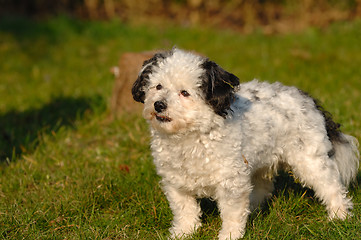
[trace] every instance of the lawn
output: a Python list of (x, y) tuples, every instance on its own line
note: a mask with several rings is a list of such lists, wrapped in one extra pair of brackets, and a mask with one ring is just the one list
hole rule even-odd
[[(125, 114), (115, 121), (109, 121), (108, 104), (111, 96), (113, 81), (109, 68), (117, 63), (122, 52), (169, 48), (173, 46), (197, 51), (208, 56), (245, 82), (256, 78), (273, 82), (278, 81), (301, 88), (320, 100), (325, 108), (333, 114), (335, 121), (342, 123), (342, 130), (361, 139), (361, 21), (338, 23), (322, 30), (310, 28), (302, 32), (277, 35), (264, 35), (260, 32), (244, 35), (236, 32), (198, 27), (176, 26), (169, 24), (163, 26), (127, 25), (117, 21), (105, 22), (88, 22), (60, 17), (41, 22), (22, 18), (8, 17), (0, 20), (0, 238), (7, 239), (166, 239), (172, 216), (166, 200), (159, 187), (148, 144), (149, 140), (148, 127), (139, 114)], [(361, 239), (361, 192), (356, 183), (350, 190), (349, 195), (353, 197), (355, 215), (347, 221), (328, 221), (325, 209), (315, 198), (311, 191), (292, 181), (285, 173), (277, 179), (275, 196), (258, 211), (251, 214), (244, 239)], [(210, 211), (214, 204), (207, 202), (203, 227), (195, 234), (194, 239), (215, 239), (221, 224), (218, 213)]]

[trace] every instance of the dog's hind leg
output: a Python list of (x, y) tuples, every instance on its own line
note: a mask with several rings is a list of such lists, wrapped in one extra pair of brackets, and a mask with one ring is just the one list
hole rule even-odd
[(330, 159), (327, 154), (321, 155), (319, 153), (314, 155), (303, 153), (293, 155), (290, 165), (295, 176), (303, 183), (314, 190), (315, 194), (322, 202), (326, 206), (330, 219), (336, 218), (340, 219), (344, 219), (350, 214), (348, 210), (352, 209), (352, 201), (346, 196), (347, 192), (346, 187), (342, 184), (341, 177), (335, 162)]

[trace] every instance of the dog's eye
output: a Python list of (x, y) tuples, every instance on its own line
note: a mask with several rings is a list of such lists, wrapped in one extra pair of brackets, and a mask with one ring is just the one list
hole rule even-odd
[(157, 90), (161, 90), (163, 88), (161, 84), (158, 84), (156, 87)]
[(180, 92), (182, 96), (187, 97), (191, 96), (190, 95), (186, 90), (183, 90)]

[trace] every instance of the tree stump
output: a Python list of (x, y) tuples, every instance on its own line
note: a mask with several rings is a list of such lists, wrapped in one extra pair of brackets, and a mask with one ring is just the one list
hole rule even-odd
[(115, 77), (115, 80), (111, 99), (110, 108), (112, 117), (117, 117), (124, 113), (141, 113), (144, 105), (135, 101), (134, 102), (131, 91), (133, 83), (136, 81), (138, 74), (141, 69), (143, 62), (153, 57), (156, 51), (150, 51), (148, 52), (128, 52), (123, 54), (120, 58), (119, 63), (117, 67), (112, 67), (111, 71)]

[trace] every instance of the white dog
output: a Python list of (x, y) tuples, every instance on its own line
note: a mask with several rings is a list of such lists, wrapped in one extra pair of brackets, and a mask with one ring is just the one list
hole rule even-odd
[(161, 184), (174, 215), (171, 230), (171, 238), (179, 238), (193, 233), (201, 224), (201, 211), (197, 198), (209, 197), (217, 201), (223, 223), (219, 235), (219, 239), (238, 239), (244, 235), (248, 216), (251, 210), (270, 196), (273, 189), (272, 178), (279, 168), (289, 167), (295, 176), (305, 185), (313, 189), (316, 195), (326, 207), (330, 218), (346, 219), (353, 202), (346, 196), (348, 184), (357, 176), (359, 161), (358, 142), (354, 137), (340, 133), (339, 127), (314, 99), (295, 87), (288, 87), (278, 83), (271, 84), (255, 80), (241, 85), (238, 78), (204, 57), (177, 49), (167, 52), (163, 52), (144, 62), (142, 70), (133, 86), (132, 93), (135, 100), (144, 103), (143, 115), (151, 127), (151, 148), (158, 174), (162, 177)]

